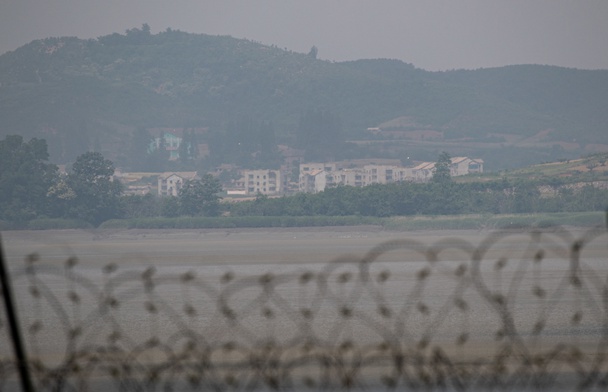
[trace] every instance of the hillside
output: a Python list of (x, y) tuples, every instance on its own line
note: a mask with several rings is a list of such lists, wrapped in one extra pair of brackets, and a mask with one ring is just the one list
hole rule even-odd
[(507, 178), (539, 179), (558, 178), (565, 182), (581, 182), (608, 181), (608, 154), (593, 154), (593, 155), (571, 160), (565, 160), (557, 162), (551, 162), (529, 166), (511, 171), (504, 174)]
[[(514, 154), (529, 157), (532, 162), (572, 157), (608, 142), (608, 110), (608, 71), (586, 71), (544, 66), (520, 66), (468, 71), (428, 72), (396, 60), (364, 60), (336, 63), (316, 59), (314, 55), (297, 53), (250, 41), (223, 36), (212, 36), (169, 30), (153, 35), (145, 25), (141, 28), (88, 40), (68, 37), (37, 40), (0, 57), (0, 137), (13, 133), (47, 139), (53, 160), (62, 163), (95, 146), (120, 162), (126, 140), (136, 128), (193, 127), (227, 131), (229, 123), (244, 117), (273, 123), (278, 142), (294, 145), (299, 121), (307, 110), (322, 108), (339, 117), (345, 139), (360, 143), (349, 154), (425, 155), (424, 159), (445, 148), (454, 155), (464, 152), (489, 160), (488, 168), (508, 166)], [(402, 136), (369, 135), (364, 130), (391, 122)], [(406, 133), (421, 130), (438, 132), (439, 140), (417, 140)], [(496, 151), (512, 151), (500, 159)], [(531, 162), (516, 159), (510, 166)], [(392, 121), (400, 118), (409, 119), (405, 124)], [(394, 140), (389, 149), (381, 143)]]

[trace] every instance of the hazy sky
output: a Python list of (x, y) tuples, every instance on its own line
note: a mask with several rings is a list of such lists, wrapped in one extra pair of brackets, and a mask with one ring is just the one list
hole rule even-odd
[(76, 36), (82, 38), (94, 38), (116, 32), (123, 33), (128, 29), (148, 23), (153, 33), (170, 28), (195, 33), (218, 34), (250, 39), (268, 45), (272, 44), (298, 52), (308, 52), (314, 44), (319, 50), (319, 58), (336, 61), (369, 58), (397, 58), (428, 70), (489, 67), (513, 64), (545, 64), (588, 69), (608, 69), (608, 0), (309, 0), (62, 0), (0, 0), (0, 53), (15, 49), (35, 39), (56, 36)]

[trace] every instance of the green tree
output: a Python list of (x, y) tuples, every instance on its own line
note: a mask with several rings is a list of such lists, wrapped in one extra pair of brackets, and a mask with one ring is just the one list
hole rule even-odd
[(57, 178), (57, 166), (47, 162), (48, 158), (47, 144), (44, 139), (32, 139), (28, 142), (24, 142), (22, 137), (17, 135), (10, 135), (0, 142), (0, 219), (12, 221), (26, 221), (49, 213), (49, 206), (47, 194)]
[(215, 216), (219, 215), (219, 206), (220, 197), (218, 194), (222, 191), (221, 182), (209, 174), (205, 174), (200, 180), (189, 180), (185, 182), (179, 192), (180, 211), (182, 215), (189, 215), (194, 216), (198, 215), (211, 216)]
[(451, 159), (450, 155), (446, 152), (442, 152), (439, 156), (434, 169), (433, 175), (431, 181), (435, 183), (449, 183), (451, 180), (451, 173), (450, 171)]
[(340, 121), (338, 117), (328, 110), (308, 110), (300, 119), (296, 135), (296, 145), (305, 150), (305, 157), (307, 161), (329, 161), (335, 159), (344, 146), (344, 137)]
[(212, 131), (208, 137), (208, 141), (211, 154), (211, 160), (217, 164), (222, 163), (234, 163), (242, 167), (253, 168), (279, 168), (282, 158), (277, 145), (275, 130), (272, 122), (256, 120), (248, 116), (242, 116), (238, 120), (227, 123), (223, 131)]
[(241, 176), (238, 170), (234, 169), (229, 169), (231, 170), (222, 170), (217, 177), (217, 178), (223, 186), (224, 185), (228, 187), (232, 185), (235, 181), (240, 179), (242, 177)]
[(317, 47), (313, 45), (310, 50), (308, 54), (308, 56), (314, 59), (317, 59), (318, 52), (318, 48)]
[(149, 149), (152, 138), (146, 127), (138, 127), (136, 129), (131, 137), (128, 148), (129, 153), (128, 162), (131, 170), (146, 170), (147, 168), (149, 157)]
[(72, 167), (72, 172), (68, 177), (68, 186), (76, 193), (68, 213), (70, 217), (81, 219), (96, 225), (106, 220), (121, 216), (120, 199), (122, 187), (119, 182), (113, 181), (114, 165), (110, 160), (104, 158), (102, 154), (97, 152), (87, 152), (77, 157)]
[(163, 134), (161, 133), (159, 137), (158, 148), (153, 149), (150, 153), (147, 154), (147, 160), (146, 166), (147, 170), (159, 172), (166, 171), (169, 165), (170, 152), (167, 148), (167, 144)]
[(254, 154), (254, 167), (265, 168), (278, 169), (281, 164), (282, 158), (277, 146), (275, 132), (273, 124), (270, 122), (263, 121), (259, 124), (256, 138), (257, 150)]
[(519, 213), (528, 213), (537, 212), (540, 204), (540, 192), (537, 185), (535, 183), (528, 181), (521, 181), (514, 186), (513, 204), (514, 212)]
[(192, 146), (189, 140), (188, 132), (184, 129), (181, 142), (179, 146), (179, 162), (184, 166), (188, 165), (192, 159), (190, 153)]
[(125, 218), (132, 218), (155, 217), (161, 215), (162, 211), (161, 199), (153, 194), (149, 193), (145, 195), (133, 195), (123, 196), (121, 200)]
[(73, 201), (76, 198), (76, 194), (69, 184), (65, 175), (61, 175), (55, 183), (50, 188), (47, 194), (51, 208), (50, 215), (54, 217), (65, 217), (69, 216), (68, 212)]
[(179, 146), (179, 162), (183, 168), (189, 168), (193, 167), (198, 157), (198, 142), (196, 134), (193, 129), (189, 129), (184, 128), (181, 142)]
[(179, 198), (172, 196), (168, 196), (170, 197), (165, 197), (161, 199), (161, 215), (165, 217), (178, 217), (180, 214), (180, 207)]

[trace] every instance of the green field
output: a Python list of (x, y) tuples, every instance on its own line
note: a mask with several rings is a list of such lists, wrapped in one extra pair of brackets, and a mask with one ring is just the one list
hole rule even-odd
[[(354, 216), (306, 216), (300, 217), (286, 216), (282, 217), (262, 216), (222, 217), (198, 217), (115, 219), (102, 223), (99, 229), (178, 229), (245, 228), (302, 227), (375, 226), (388, 230), (403, 231), (428, 230), (479, 230), (533, 228), (548, 228), (560, 226), (589, 227), (606, 224), (606, 215), (602, 212), (569, 212), (567, 213), (508, 214), (500, 215), (489, 214), (467, 215), (413, 216), (381, 218)], [(0, 230), (39, 230), (62, 229), (91, 229), (90, 225), (82, 221), (62, 219), (39, 219), (17, 226), (0, 222)]]

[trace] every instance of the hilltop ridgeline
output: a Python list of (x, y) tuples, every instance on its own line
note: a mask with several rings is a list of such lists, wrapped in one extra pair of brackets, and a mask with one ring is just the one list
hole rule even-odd
[(169, 29), (155, 35), (145, 26), (89, 40), (70, 37), (40, 39), (0, 56), (0, 137), (17, 134), (48, 139), (52, 156), (59, 155), (68, 160), (97, 143), (115, 159), (120, 160), (122, 140), (137, 127), (204, 127), (223, 130), (228, 122), (244, 117), (273, 122), (279, 142), (294, 144), (298, 122), (306, 110), (322, 108), (338, 116), (346, 140), (366, 138), (365, 129), (383, 125), (383, 129), (405, 131), (437, 131), (446, 140), (485, 141), (509, 136), (531, 137), (547, 130), (545, 142), (574, 142), (582, 145), (608, 143), (608, 110), (608, 71), (588, 71), (547, 66), (527, 65), (465, 71), (428, 72), (398, 60), (385, 59), (333, 62), (318, 59), (315, 50), (304, 54), (233, 37), (186, 33)]

